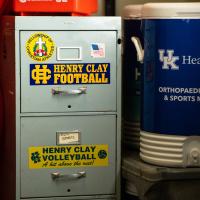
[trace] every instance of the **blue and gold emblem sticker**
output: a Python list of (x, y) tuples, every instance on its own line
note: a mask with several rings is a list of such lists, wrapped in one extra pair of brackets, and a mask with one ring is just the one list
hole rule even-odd
[(26, 51), (30, 58), (35, 61), (41, 62), (46, 61), (51, 58), (53, 54), (55, 49), (55, 45), (54, 42), (50, 36), (44, 33), (36, 33), (32, 35), (31, 36), (27, 42), (26, 45)]

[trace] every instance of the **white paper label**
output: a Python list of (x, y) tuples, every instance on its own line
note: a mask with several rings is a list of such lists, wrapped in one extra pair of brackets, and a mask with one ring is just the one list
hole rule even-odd
[(57, 142), (59, 146), (60, 145), (75, 144), (79, 144), (80, 142), (80, 132), (76, 131), (78, 132), (59, 132), (57, 133), (58, 135), (57, 139), (59, 140)]

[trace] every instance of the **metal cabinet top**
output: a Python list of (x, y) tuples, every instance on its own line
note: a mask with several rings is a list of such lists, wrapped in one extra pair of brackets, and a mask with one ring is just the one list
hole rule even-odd
[(56, 17), (36, 16), (28, 16), (18, 17), (19, 16), (15, 17), (15, 29), (18, 30), (70, 30), (121, 30), (121, 18), (119, 17)]

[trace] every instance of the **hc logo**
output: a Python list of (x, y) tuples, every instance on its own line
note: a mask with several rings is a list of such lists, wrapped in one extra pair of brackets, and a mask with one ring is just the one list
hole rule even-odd
[(174, 50), (167, 50), (167, 56), (163, 56), (165, 55), (165, 50), (161, 49), (159, 51), (158, 49), (159, 55), (159, 59), (162, 63), (163, 61), (162, 69), (167, 70), (169, 70), (171, 67), (171, 70), (179, 70), (179, 66), (177, 64), (176, 66), (176, 61), (180, 60), (179, 59), (179, 57), (177, 56), (173, 56), (174, 54)]
[(35, 65), (35, 69), (33, 70), (32, 71), (31, 76), (32, 78), (35, 82), (35, 84), (48, 84), (48, 82), (51, 78), (51, 70), (47, 68), (49, 67), (46, 65), (42, 65), (42, 68), (40, 68), (40, 65)]

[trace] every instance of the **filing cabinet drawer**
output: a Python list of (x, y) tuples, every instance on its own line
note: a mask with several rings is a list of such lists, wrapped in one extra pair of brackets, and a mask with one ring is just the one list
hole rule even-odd
[[(57, 197), (83, 195), (110, 195), (115, 194), (116, 186), (116, 115), (100, 115), (98, 116), (72, 116), (38, 117), (22, 117), (21, 120), (21, 198), (34, 198)], [(74, 140), (74, 145), (70, 144), (68, 145), (64, 138), (64, 144), (58, 139), (63, 134), (71, 133), (71, 135), (79, 134), (79, 138)], [(73, 164), (78, 160), (83, 164)], [(69, 151), (65, 153), (65, 149), (72, 149)], [(104, 146), (108, 148), (106, 151), (103, 150)], [(95, 153), (95, 148), (99, 150)], [(43, 149), (43, 152), (42, 152), (38, 149)], [(71, 165), (67, 165), (67, 163), (71, 163)], [(65, 162), (65, 164), (59, 164)]]
[[(20, 31), (21, 45), (21, 112), (41, 113), (50, 112), (69, 112), (116, 111), (116, 81), (117, 83), (116, 76), (117, 72), (116, 68), (117, 64), (116, 57), (117, 47), (116, 49), (117, 31)], [(42, 51), (45, 55), (43, 56)]]

